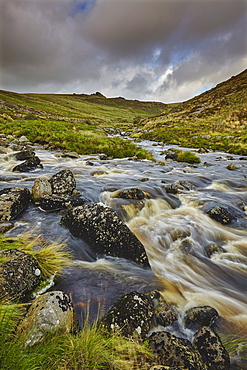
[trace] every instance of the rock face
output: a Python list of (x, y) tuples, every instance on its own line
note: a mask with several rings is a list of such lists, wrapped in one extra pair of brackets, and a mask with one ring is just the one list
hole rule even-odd
[(152, 334), (149, 338), (149, 344), (152, 351), (155, 354), (157, 363), (160, 365), (168, 366), (176, 368), (183, 367), (187, 369), (194, 370), (206, 370), (207, 368), (205, 364), (203, 364), (200, 353), (196, 350), (188, 340), (176, 337), (168, 332), (160, 331)]
[(150, 267), (144, 246), (142, 244), (126, 225), (120, 219), (115, 211), (111, 208), (99, 203), (92, 203), (87, 205), (73, 208), (61, 219), (61, 224), (69, 229), (71, 233), (75, 236), (85, 240), (96, 254), (104, 254), (116, 257), (128, 259), (144, 267)]
[(25, 209), (26, 209), (29, 203), (31, 198), (31, 194), (27, 188), (4, 188), (4, 189), (0, 191), (0, 221), (9, 221), (13, 219), (21, 212)]
[(132, 292), (125, 295), (119, 299), (108, 313), (102, 318), (100, 322), (100, 326), (105, 327), (108, 331), (119, 332), (120, 335), (127, 337), (140, 337), (143, 339), (145, 339), (151, 327), (151, 320), (153, 316), (154, 312), (154, 305), (151, 298), (147, 294), (143, 294), (136, 292)]
[(219, 222), (224, 225), (228, 224), (236, 218), (228, 212), (228, 210), (220, 206), (215, 206), (215, 207), (208, 211), (208, 215), (213, 219)]
[(184, 319), (185, 326), (192, 329), (199, 328), (203, 326), (210, 326), (217, 317), (219, 316), (217, 311), (213, 307), (207, 306), (201, 306), (197, 307), (194, 307), (186, 311)]
[(18, 328), (18, 331), (22, 334), (24, 338), (27, 338), (26, 342), (26, 346), (31, 346), (42, 340), (47, 333), (53, 333), (58, 330), (66, 332), (71, 332), (74, 324), (74, 311), (69, 297), (64, 293), (60, 291), (52, 291), (44, 294), (35, 299), (30, 307), (26, 316)]
[(15, 159), (18, 160), (26, 160), (34, 157), (35, 155), (34, 151), (32, 150), (23, 150), (19, 152), (14, 154)]
[(12, 171), (15, 172), (28, 172), (33, 170), (37, 168), (43, 168), (43, 166), (40, 161), (40, 159), (36, 156), (34, 156), (26, 160), (22, 163), (15, 166)]
[(16, 301), (24, 298), (28, 295), (37, 287), (41, 280), (41, 271), (39, 267), (38, 262), (30, 255), (18, 250), (13, 249), (0, 250), (0, 257), (9, 259), (0, 265), (0, 300), (5, 299), (3, 300), (10, 299)]
[(51, 185), (52, 189), (52, 194), (63, 195), (72, 195), (73, 192), (76, 187), (76, 182), (73, 173), (69, 170), (63, 170), (57, 173), (58, 174), (53, 175), (49, 181)]
[(213, 370), (226, 370), (230, 369), (230, 361), (229, 356), (226, 350), (222, 344), (219, 336), (209, 327), (205, 326), (198, 330), (195, 336), (193, 341), (193, 345), (197, 348), (201, 355), (204, 363), (207, 365), (208, 369)]

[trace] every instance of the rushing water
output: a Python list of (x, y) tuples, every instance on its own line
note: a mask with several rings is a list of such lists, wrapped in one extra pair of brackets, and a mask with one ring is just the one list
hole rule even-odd
[[(68, 230), (59, 225), (61, 214), (41, 211), (37, 206), (32, 205), (15, 220), (15, 228), (10, 231), (8, 235), (16, 235), (31, 230), (35, 234), (41, 234), (51, 242), (59, 238), (66, 241), (74, 256), (73, 268), (68, 271), (56, 287), (62, 289), (70, 295), (74, 303), (78, 317), (82, 320), (88, 314), (91, 320), (107, 311), (120, 296), (135, 289), (145, 293), (157, 288), (162, 291), (165, 299), (176, 304), (182, 312), (191, 307), (199, 305), (209, 305), (216, 308), (225, 321), (225, 326), (232, 332), (247, 333), (247, 165), (247, 161), (224, 153), (215, 152), (200, 154), (201, 162), (198, 166), (169, 161), (165, 164), (124, 159), (100, 160), (98, 156), (81, 156), (75, 159), (62, 156), (60, 152), (50, 152), (36, 147), (36, 152), (45, 168), (28, 173), (13, 173), (12, 169), (18, 162), (8, 153), (0, 155), (1, 168), (0, 173), (1, 189), (7, 187), (26, 187), (31, 190), (35, 178), (47, 178), (63, 169), (73, 170), (77, 184), (77, 189), (88, 202), (103, 202), (114, 208), (145, 246), (152, 270), (147, 270), (125, 260), (109, 257), (95, 256), (84, 242), (71, 236)], [(208, 217), (207, 211), (217, 205), (228, 208), (236, 218), (229, 226), (224, 226)], [(116, 198), (117, 190), (135, 187), (145, 191), (146, 199), (141, 201)], [(190, 185), (190, 189), (183, 188), (179, 194), (168, 194), (164, 187), (179, 180), (187, 181)], [(152, 152), (157, 160), (164, 161), (165, 156), (160, 152), (169, 147), (162, 145), (154, 146), (147, 141), (140, 144)], [(207, 254), (207, 248), (212, 245), (216, 245), (223, 248), (224, 252), (214, 253), (210, 259)], [(232, 172), (226, 168), (231, 161), (239, 168)], [(205, 166), (206, 161), (212, 166)]]

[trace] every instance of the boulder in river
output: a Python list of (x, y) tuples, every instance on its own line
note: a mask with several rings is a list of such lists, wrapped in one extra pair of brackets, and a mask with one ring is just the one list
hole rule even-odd
[(48, 195), (43, 198), (40, 202), (40, 209), (44, 210), (45, 211), (58, 211), (64, 209), (75, 207), (81, 205), (85, 203), (84, 199), (79, 197), (73, 196), (60, 195), (52, 194), (53, 195)]
[(74, 310), (69, 297), (64, 293), (60, 291), (52, 291), (44, 294), (35, 299), (30, 307), (26, 316), (19, 326), (18, 330), (26, 340), (26, 346), (31, 346), (41, 341), (47, 333), (53, 333), (57, 331), (70, 332), (72, 331), (75, 321)]
[(206, 364), (208, 369), (213, 370), (226, 370), (230, 369), (230, 359), (228, 354), (219, 337), (211, 328), (207, 326), (203, 326), (203, 327), (199, 329), (195, 336), (193, 340), (193, 345), (197, 348), (201, 355), (204, 363)]
[(52, 188), (50, 183), (47, 179), (43, 179), (39, 178), (40, 179), (35, 179), (34, 184), (32, 188), (32, 197), (34, 201), (34, 202), (38, 202), (43, 198), (48, 195), (51, 195), (52, 193)]
[(76, 187), (76, 181), (72, 172), (73, 171), (67, 170), (63, 170), (57, 173), (58, 174), (53, 175), (49, 181), (51, 185), (52, 189), (52, 194), (63, 195), (72, 195), (72, 194)]
[(145, 198), (145, 195), (143, 191), (137, 188), (133, 188), (129, 189), (125, 189), (120, 191), (117, 196), (119, 198), (130, 199), (134, 199), (141, 200)]
[(154, 332), (149, 338), (149, 345), (151, 349), (155, 356), (156, 361), (160, 365), (168, 366), (176, 368), (184, 367), (185, 369), (194, 370), (206, 370), (208, 369), (203, 362), (200, 354), (187, 339), (179, 338), (173, 335), (168, 332), (162, 331)]
[(0, 191), (0, 221), (9, 221), (13, 219), (21, 212), (25, 209), (26, 209), (30, 201), (31, 197), (30, 191), (26, 188), (5, 188)]
[(203, 326), (210, 326), (217, 317), (219, 316), (217, 310), (212, 307), (208, 306), (199, 306), (197, 307), (193, 307), (186, 311), (185, 313), (184, 322), (186, 327), (193, 329), (198, 329)]
[(31, 293), (39, 284), (41, 280), (41, 271), (39, 267), (38, 263), (35, 258), (28, 254), (23, 252), (16, 249), (5, 249), (0, 251), (0, 257), (4, 262), (0, 266), (0, 300), (10, 299), (13, 301), (21, 300)]
[(40, 159), (36, 156), (32, 156), (34, 157), (29, 158), (22, 163), (15, 166), (12, 171), (15, 172), (28, 172), (33, 170), (37, 168), (43, 168), (43, 166), (40, 161)]
[(153, 295), (138, 293), (140, 292), (132, 292), (125, 295), (118, 300), (110, 310), (100, 321), (100, 326), (106, 329), (110, 332), (119, 332), (120, 335), (127, 337), (139, 337), (145, 340), (152, 324), (152, 319), (154, 314), (154, 310)]
[(228, 210), (220, 206), (215, 206), (207, 212), (210, 217), (215, 220), (219, 222), (224, 225), (231, 223), (235, 218)]
[(134, 262), (144, 267), (150, 267), (147, 255), (143, 245), (131, 231), (125, 223), (121, 221), (116, 212), (111, 208), (101, 203), (91, 203), (84, 206), (80, 206), (70, 209), (65, 216), (62, 217), (61, 222), (62, 225), (68, 228), (73, 235), (82, 239), (91, 247), (94, 253), (99, 254), (104, 254), (115, 257), (124, 258)]

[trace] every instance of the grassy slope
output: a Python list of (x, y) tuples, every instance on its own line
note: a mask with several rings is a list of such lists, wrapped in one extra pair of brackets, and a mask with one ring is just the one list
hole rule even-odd
[(214, 88), (194, 98), (182, 103), (170, 104), (167, 106), (162, 114), (155, 117), (142, 120), (139, 124), (139, 128), (135, 136), (152, 139), (166, 142), (164, 143), (179, 144), (189, 147), (208, 147), (219, 150), (223, 150), (244, 155), (247, 155), (247, 69), (241, 73), (224, 82), (221, 83)]
[(99, 93), (91, 95), (39, 94), (20, 94), (4, 91), (0, 91), (0, 133), (13, 134), (17, 136), (25, 135), (29, 140), (39, 142), (48, 142), (55, 148), (59, 148), (76, 151), (81, 154), (104, 153), (111, 156), (126, 157), (135, 155), (140, 158), (147, 158), (151, 159), (151, 155), (142, 149), (135, 146), (135, 144), (118, 139), (108, 138), (103, 128), (109, 127), (120, 127), (125, 129), (133, 125), (134, 120), (148, 117), (159, 114), (163, 111), (165, 104), (159, 103), (132, 101), (126, 100), (122, 98), (114, 98), (108, 99)]
[(104, 129), (110, 127), (132, 132), (134, 137), (139, 137), (162, 141), (169, 144), (179, 144), (189, 147), (208, 147), (219, 150), (223, 150), (247, 156), (247, 69), (245, 71), (218, 85), (214, 88), (194, 98), (182, 103), (168, 104), (153, 102), (143, 102), (135, 100), (127, 100), (123, 98), (107, 98), (99, 93), (90, 95), (80, 94), (19, 94), (11, 92), (0, 91), (0, 132), (18, 136), (25, 135), (32, 141), (47, 141), (55, 148), (74, 150), (82, 154), (89, 154), (103, 152), (109, 155), (122, 157), (135, 155), (140, 158), (148, 157), (147, 153), (133, 144), (117, 139), (107, 138)]

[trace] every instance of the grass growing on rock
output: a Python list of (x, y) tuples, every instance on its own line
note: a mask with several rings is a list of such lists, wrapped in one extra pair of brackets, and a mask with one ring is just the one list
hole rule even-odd
[[(40, 236), (32, 238), (30, 234), (25, 234), (17, 238), (10, 238), (0, 234), (0, 250), (9, 249), (17, 249), (33, 256), (37, 260), (41, 270), (43, 278), (48, 278), (54, 275), (61, 275), (65, 267), (68, 266), (71, 260), (70, 255), (66, 248), (63, 244), (57, 243), (53, 243), (51, 244), (43, 242)], [(1, 259), (1, 264), (5, 260)]]

